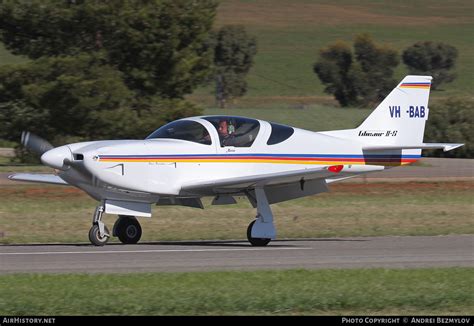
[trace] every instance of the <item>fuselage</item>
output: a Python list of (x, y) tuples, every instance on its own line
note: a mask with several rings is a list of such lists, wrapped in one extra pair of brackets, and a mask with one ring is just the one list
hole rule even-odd
[[(165, 134), (164, 138), (150, 138), (143, 140), (109, 141), (82, 143), (68, 145), (75, 158), (82, 158), (86, 173), (82, 173), (80, 188), (91, 194), (95, 198), (102, 197), (102, 193), (109, 191), (129, 195), (134, 192), (152, 195), (179, 196), (183, 184), (219, 180), (231, 177), (241, 177), (309, 168), (342, 165), (343, 169), (337, 177), (341, 177), (382, 170), (387, 167), (407, 164), (417, 160), (419, 155), (372, 153), (364, 153), (360, 142), (311, 131), (273, 124), (266, 121), (250, 119), (241, 123), (239, 128), (239, 117), (197, 117), (178, 120), (185, 121), (194, 132), (200, 135), (200, 125), (207, 138), (194, 139), (198, 136), (180, 133), (179, 124), (172, 125), (168, 130), (164, 127), (165, 133), (172, 129), (171, 138)], [(245, 141), (232, 144), (224, 144), (216, 122), (218, 118), (226, 118), (238, 128), (233, 133)], [(60, 175), (68, 182), (78, 179), (78, 171), (72, 170), (69, 175), (67, 170)], [(163, 137), (162, 130), (157, 136)]]

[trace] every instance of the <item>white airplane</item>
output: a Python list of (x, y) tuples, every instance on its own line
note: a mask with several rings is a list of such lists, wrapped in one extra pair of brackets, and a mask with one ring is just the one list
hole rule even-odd
[[(151, 217), (151, 205), (178, 205), (203, 208), (201, 197), (213, 196), (213, 205), (236, 204), (234, 196), (246, 196), (258, 213), (248, 227), (247, 237), (252, 246), (264, 246), (277, 236), (270, 204), (329, 191), (328, 184), (363, 174), (412, 163), (420, 158), (422, 149), (443, 149), (447, 152), (464, 144), (423, 143), (423, 134), (429, 111), (428, 102), (432, 76), (406, 76), (357, 129), (314, 132), (260, 120), (234, 116), (203, 116), (180, 119), (162, 126), (143, 140), (117, 140), (74, 143), (54, 148), (44, 140), (30, 133), (23, 133), (22, 144), (40, 154), (42, 163), (57, 170), (55, 174), (31, 174), (21, 173), (8, 176), (13, 180), (76, 186), (100, 202), (94, 213), (89, 238), (93, 245), (104, 246), (111, 236), (117, 236), (122, 243), (133, 244), (139, 241), (142, 231), (136, 217)], [(119, 215), (111, 234), (102, 221), (103, 213)]]

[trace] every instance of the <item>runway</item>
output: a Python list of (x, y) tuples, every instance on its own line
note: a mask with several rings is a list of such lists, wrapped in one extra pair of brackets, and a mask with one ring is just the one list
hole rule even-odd
[(349, 238), (303, 239), (273, 241), (266, 247), (252, 247), (245, 241), (204, 241), (182, 242), (157, 242), (134, 245), (109, 244), (104, 247), (95, 247), (89, 244), (53, 245), (0, 245), (0, 273), (71, 273), (75, 272), (96, 273), (161, 272), (212, 271), (230, 270), (285, 269), (295, 268), (308, 269), (335, 268), (372, 268), (377, 267), (394, 268), (443, 267), (457, 266), (474, 267), (474, 235), (453, 235), (451, 236), (412, 236)]

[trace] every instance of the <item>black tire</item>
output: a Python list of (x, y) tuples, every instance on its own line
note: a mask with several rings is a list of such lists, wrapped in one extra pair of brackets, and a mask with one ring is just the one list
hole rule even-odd
[(247, 238), (251, 245), (253, 246), (257, 246), (262, 247), (268, 245), (268, 244), (271, 240), (272, 239), (266, 238), (255, 238), (251, 237), (251, 233), (253, 225), (254, 225), (256, 220), (253, 220), (249, 225), (247, 229)]
[[(109, 238), (109, 236), (105, 235), (104, 237), (100, 237), (99, 230), (99, 226), (97, 225), (93, 225), (90, 230), (89, 233), (89, 239), (92, 244), (96, 246), (103, 246), (108, 242)], [(106, 234), (110, 234), (108, 229), (104, 224), (104, 230)]]
[(140, 225), (138, 221), (135, 217), (131, 216), (120, 216), (116, 223), (114, 227), (116, 235), (122, 243), (127, 244), (136, 244), (140, 239), (142, 234), (142, 230)]

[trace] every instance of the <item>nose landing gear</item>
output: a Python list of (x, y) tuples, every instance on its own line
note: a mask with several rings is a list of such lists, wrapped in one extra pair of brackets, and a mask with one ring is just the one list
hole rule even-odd
[[(122, 243), (127, 244), (136, 244), (140, 240), (142, 233), (142, 229), (137, 219), (133, 216), (118, 215), (120, 216), (114, 224), (112, 236), (117, 236)], [(100, 204), (96, 209), (93, 217), (92, 226), (89, 232), (89, 239), (92, 244), (96, 246), (104, 246), (108, 241), (111, 235), (106, 225), (102, 222), (102, 218), (104, 211), (104, 207)]]
[(102, 221), (102, 217), (104, 212), (104, 207), (100, 204), (96, 209), (93, 217), (92, 226), (89, 232), (89, 239), (91, 243), (97, 246), (104, 246), (108, 241), (110, 237), (110, 234), (108, 229)]

